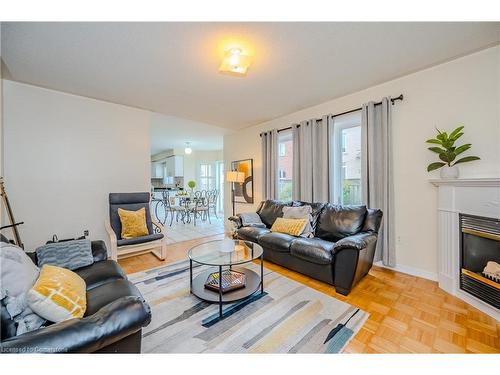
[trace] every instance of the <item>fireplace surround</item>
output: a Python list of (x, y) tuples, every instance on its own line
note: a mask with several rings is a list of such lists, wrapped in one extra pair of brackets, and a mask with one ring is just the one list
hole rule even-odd
[[(434, 179), (429, 182), (438, 187), (438, 213), (438, 279), (439, 287), (496, 319), (500, 321), (500, 310), (492, 304), (487, 302), (470, 292), (470, 288), (463, 285), (470, 283), (470, 278), (465, 279), (465, 284), (462, 275), (463, 261), (469, 266), (471, 259), (462, 257), (462, 244), (463, 236), (461, 224), (461, 219), (473, 217), (486, 218), (494, 220), (500, 220), (500, 178), (462, 178), (458, 179)], [(470, 271), (477, 275), (481, 268), (477, 265)], [(466, 233), (468, 240), (470, 233)]]

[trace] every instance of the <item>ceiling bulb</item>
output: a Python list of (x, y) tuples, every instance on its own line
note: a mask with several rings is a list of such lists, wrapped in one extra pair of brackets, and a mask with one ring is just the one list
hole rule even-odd
[(186, 142), (185, 144), (186, 146), (184, 152), (185, 150), (185, 154), (189, 154), (188, 155), (192, 153), (192, 148), (190, 146), (190, 142)]
[(249, 66), (250, 66), (250, 56), (243, 54), (242, 50), (238, 48), (233, 48), (226, 52), (226, 53), (219, 68), (219, 72), (242, 76), (246, 74)]

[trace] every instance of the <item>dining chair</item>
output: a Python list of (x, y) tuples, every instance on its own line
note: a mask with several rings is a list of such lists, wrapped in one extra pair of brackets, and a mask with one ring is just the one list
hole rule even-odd
[(213, 189), (213, 190), (208, 192), (207, 196), (208, 202), (208, 215), (210, 215), (210, 210), (213, 209), (214, 214), (217, 219), (218, 219), (217, 212), (217, 202), (219, 193), (217, 189)]
[(171, 196), (169, 191), (164, 191), (163, 194), (163, 199), (165, 210), (165, 221), (167, 220), (168, 214), (169, 212), (170, 214), (170, 222), (169, 226), (172, 226), (174, 215), (177, 223), (179, 218), (179, 213), (185, 212), (184, 211), (184, 207), (180, 204), (176, 204), (176, 198), (173, 196)]
[(206, 196), (206, 191), (196, 191), (194, 195), (194, 205), (191, 211), (192, 215), (193, 213), (193, 218), (194, 226), (196, 226), (196, 219), (198, 214), (202, 220), (206, 220), (208, 218), (209, 223), (211, 224), (210, 218), (208, 214), (209, 205)]

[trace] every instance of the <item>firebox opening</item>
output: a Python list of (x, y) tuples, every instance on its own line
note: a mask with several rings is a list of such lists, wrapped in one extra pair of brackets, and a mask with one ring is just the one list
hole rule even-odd
[(460, 229), (461, 233), (460, 242), (460, 288), (470, 294), (499, 309), (500, 309), (500, 219), (494, 218), (489, 218), (463, 214), (460, 214)]

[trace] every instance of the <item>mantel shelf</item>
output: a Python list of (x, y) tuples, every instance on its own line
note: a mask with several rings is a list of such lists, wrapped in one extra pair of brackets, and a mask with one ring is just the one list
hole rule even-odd
[(456, 186), (483, 187), (481, 186), (496, 187), (494, 186), (500, 187), (500, 177), (493, 177), (489, 178), (469, 178), (447, 179), (442, 179), (438, 178), (429, 180), (430, 183), (436, 186), (440, 186), (444, 185), (449, 186)]

